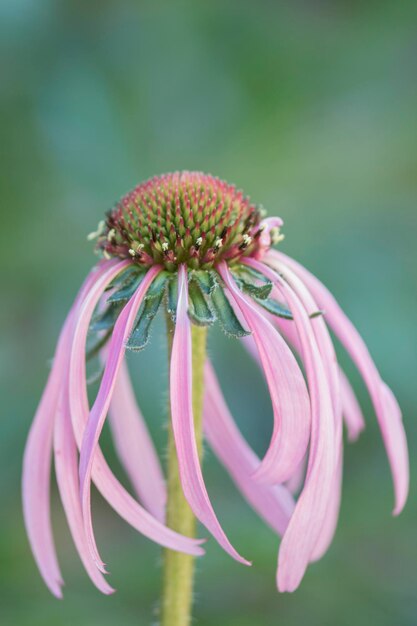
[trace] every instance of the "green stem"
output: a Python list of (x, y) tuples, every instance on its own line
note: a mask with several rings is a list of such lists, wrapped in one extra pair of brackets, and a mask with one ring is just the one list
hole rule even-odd
[[(194, 557), (165, 548), (163, 560), (163, 585), (161, 615), (161, 626), (189, 626), (191, 619), (194, 567)], [(177, 457), (171, 425), (169, 427), (167, 476), (167, 489), (168, 493), (166, 522), (169, 527), (186, 536), (194, 537), (196, 532), (196, 519), (183, 495), (179, 475)], [(204, 367), (206, 352), (206, 342), (207, 328), (192, 325), (192, 365), (193, 379), (192, 400), (196, 441), (200, 459), (202, 458), (202, 418), (204, 383)], [(167, 330), (169, 350), (169, 355), (171, 352), (174, 324), (167, 316)]]

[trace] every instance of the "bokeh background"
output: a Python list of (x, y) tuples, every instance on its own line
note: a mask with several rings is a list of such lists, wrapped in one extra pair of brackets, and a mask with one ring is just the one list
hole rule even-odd
[[(410, 442), (412, 481), (410, 502), (399, 520), (391, 517), (393, 499), (390, 475), (372, 409), (360, 379), (342, 352), (340, 356), (364, 405), (369, 426), (359, 442), (346, 450), (343, 506), (337, 536), (325, 559), (311, 567), (297, 593), (278, 595), (274, 586), (277, 540), (245, 504), (208, 451), (204, 468), (215, 508), (237, 548), (255, 563), (250, 570), (235, 564), (210, 540), (206, 557), (198, 563), (195, 621), (199, 626), (353, 625), (410, 626), (417, 624), (417, 469), (415, 465), (417, 386), (417, 243), (416, 5), (415, 1), (294, 1), (133, 2), (62, 0), (2, 0), (0, 7), (0, 154), (1, 380), (0, 463), (1, 517), (0, 540), (0, 622), (8, 626), (101, 626), (149, 624), (156, 620), (161, 571), (159, 549), (130, 529), (97, 496), (94, 511), (98, 540), (118, 593), (103, 598), (89, 582), (75, 553), (54, 487), (52, 495), (55, 534), (66, 584), (64, 601), (56, 601), (44, 587), (31, 556), (23, 527), (20, 502), (21, 459), (25, 438), (47, 374), (49, 360), (64, 316), (94, 257), (86, 236), (116, 199), (141, 180), (155, 174), (185, 168), (209, 171), (237, 184), (272, 213), (284, 217), (286, 238), (282, 248), (306, 264), (332, 289), (366, 339), (382, 373), (400, 398)], [(260, 375), (237, 343), (214, 332), (210, 343), (229, 403), (242, 429), (259, 453), (266, 449), (271, 427), (271, 410)], [(166, 358), (162, 325), (145, 353), (130, 359), (141, 404), (162, 455), (165, 446)], [(107, 433), (102, 442), (118, 470)]]

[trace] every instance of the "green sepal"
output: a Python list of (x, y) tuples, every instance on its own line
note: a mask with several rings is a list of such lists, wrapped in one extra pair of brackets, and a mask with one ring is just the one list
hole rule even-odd
[(146, 293), (145, 300), (161, 298), (164, 293), (166, 285), (170, 275), (167, 271), (162, 271), (155, 277), (148, 289)]
[(291, 320), (293, 319), (292, 313), (283, 305), (274, 299), (272, 298), (262, 299), (255, 297), (252, 298), (261, 306), (270, 313), (278, 317)]
[(268, 298), (272, 290), (273, 286), (272, 282), (260, 273), (251, 268), (239, 267), (241, 268), (231, 271), (240, 289), (249, 295), (263, 300)]
[(216, 282), (214, 273), (206, 270), (196, 270), (192, 272), (192, 277), (198, 284), (201, 290), (204, 294), (208, 296), (212, 294), (216, 286)]
[(228, 336), (232, 336), (238, 338), (249, 335), (251, 333), (245, 330), (239, 321), (230, 303), (225, 294), (222, 286), (218, 282), (211, 296), (211, 303), (215, 314), (223, 330)]
[(213, 312), (209, 306), (205, 296), (200, 286), (200, 283), (192, 279), (189, 284), (189, 301), (190, 305), (188, 310), (188, 314), (191, 320), (196, 324), (200, 326), (212, 325), (216, 318)]
[(175, 323), (178, 295), (178, 282), (177, 275), (173, 274), (168, 281), (168, 288), (167, 309), (172, 319)]
[(103, 312), (97, 315), (93, 320), (90, 325), (90, 329), (92, 332), (105, 331), (112, 329), (123, 307), (123, 303), (110, 303)]
[(149, 340), (151, 325), (158, 311), (164, 295), (164, 291), (162, 289), (159, 295), (155, 295), (149, 299), (145, 299), (140, 308), (136, 323), (126, 345), (127, 348), (134, 351), (139, 351), (145, 347)]
[(130, 275), (128, 279), (122, 283), (121, 287), (109, 297), (108, 302), (123, 302), (129, 300), (134, 294), (137, 289), (141, 283), (147, 272), (142, 272), (138, 273), (136, 272), (132, 275)]
[(135, 265), (130, 265), (123, 268), (113, 279), (106, 288), (106, 291), (116, 288), (129, 283), (133, 278), (137, 276), (138, 272), (142, 272), (142, 269)]

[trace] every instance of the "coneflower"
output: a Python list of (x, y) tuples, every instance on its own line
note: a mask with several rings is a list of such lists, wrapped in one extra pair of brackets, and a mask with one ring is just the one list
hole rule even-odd
[[(295, 261), (271, 247), (282, 240), (281, 218), (265, 218), (262, 210), (231, 185), (203, 173), (183, 172), (153, 178), (126, 194), (89, 238), (97, 240), (97, 250), (102, 258), (86, 278), (61, 330), (50, 375), (29, 434), (24, 457), (23, 496), (25, 523), (36, 562), (49, 589), (60, 598), (63, 583), (55, 551), (50, 522), (49, 490), (52, 449), (60, 495), (76, 548), (91, 580), (103, 593), (111, 593), (93, 533), (90, 502), (91, 480), (117, 513), (140, 532), (165, 548), (162, 623), (179, 626), (189, 624), (194, 556), (203, 554), (202, 541), (194, 537), (196, 517), (228, 554), (241, 563), (250, 564), (230, 543), (213, 509), (202, 477), (201, 460), (203, 434), (248, 502), (282, 538), (278, 558), (277, 586), (280, 591), (293, 591), (298, 586), (309, 563), (321, 557), (331, 542), (337, 522), (341, 493), (344, 417), (349, 439), (355, 439), (364, 427), (363, 417), (353, 391), (338, 364), (327, 324), (346, 348), (363, 377), (374, 406), (393, 475), (396, 515), (404, 508), (408, 489), (408, 454), (400, 409), (391, 391), (382, 380), (361, 337), (323, 285)], [(217, 321), (227, 335), (241, 339), (262, 368), (270, 394), (274, 418), (272, 438), (263, 460), (258, 458), (239, 431), (227, 407), (213, 368), (206, 356), (206, 330)], [(154, 318), (161, 307), (166, 315), (170, 356), (170, 436), (166, 480), (134, 395), (125, 361), (125, 350), (138, 351), (146, 347)], [(99, 447), (99, 438), (108, 412), (117, 452), (139, 499), (132, 497), (110, 470)], [(100, 354), (104, 367), (97, 395), (90, 408), (87, 392), (86, 361)]]

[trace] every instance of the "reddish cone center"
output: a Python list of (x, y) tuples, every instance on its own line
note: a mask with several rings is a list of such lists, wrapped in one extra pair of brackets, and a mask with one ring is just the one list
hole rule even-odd
[(232, 185), (212, 176), (197, 172), (184, 171), (155, 177), (139, 185), (120, 200), (99, 229), (98, 236), (98, 247), (107, 256), (129, 258), (141, 265), (163, 264), (169, 271), (175, 271), (180, 263), (185, 263), (192, 268), (210, 268), (221, 260), (236, 262), (242, 257), (255, 255), (260, 245), (260, 237), (262, 230), (260, 226), (261, 210)]

